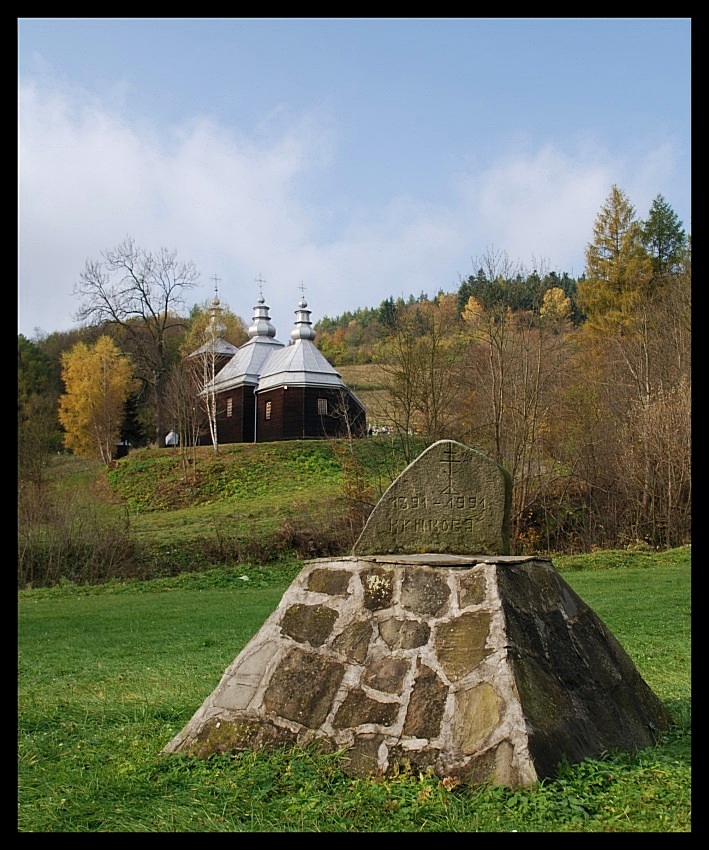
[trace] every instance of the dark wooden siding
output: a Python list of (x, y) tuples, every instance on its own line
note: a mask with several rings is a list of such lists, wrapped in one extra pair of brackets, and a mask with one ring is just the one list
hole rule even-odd
[[(244, 385), (218, 394), (217, 399), (217, 435), (220, 443), (253, 442), (254, 438), (254, 410), (255, 404), (253, 386)], [(232, 403), (232, 415), (227, 417), (227, 402), (231, 397)]]
[[(304, 436), (302, 427), (303, 387), (290, 387), (286, 389), (281, 387), (257, 394), (258, 415), (257, 420), (257, 442), (266, 442), (291, 439), (298, 439)], [(266, 419), (266, 408), (269, 401), (271, 405), (271, 414), (270, 419)]]
[[(281, 387), (258, 394), (257, 442), (263, 442), (296, 439), (322, 439), (328, 437), (339, 437), (347, 435), (347, 425), (341, 412), (342, 404), (341, 393), (336, 390), (313, 387), (297, 387), (289, 386), (288, 389)], [(355, 436), (364, 436), (366, 432), (366, 417), (363, 408), (347, 393), (345, 397), (351, 429)], [(318, 402), (320, 398), (327, 398), (329, 414), (323, 416), (318, 411)], [(271, 402), (271, 418), (266, 420), (266, 405)]]

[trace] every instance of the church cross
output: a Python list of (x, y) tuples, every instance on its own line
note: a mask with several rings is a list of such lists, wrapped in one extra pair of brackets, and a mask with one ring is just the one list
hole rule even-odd
[(259, 285), (260, 294), (262, 297), (263, 293), (263, 286), (266, 282), (266, 280), (262, 278), (261, 274), (259, 272), (259, 275), (254, 279)]

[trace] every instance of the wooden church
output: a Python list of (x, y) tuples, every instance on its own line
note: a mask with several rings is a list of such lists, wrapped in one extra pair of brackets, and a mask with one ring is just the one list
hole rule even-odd
[[(347, 387), (341, 376), (314, 344), (315, 334), (306, 300), (302, 296), (295, 314), (295, 321), (288, 344), (278, 341), (270, 315), (262, 293), (255, 307), (252, 322), (248, 329), (249, 340), (238, 348), (218, 338), (192, 353), (191, 358), (203, 358), (210, 353), (213, 375), (206, 383), (204, 395), (212, 394), (216, 401), (216, 429), (219, 443), (260, 442), (301, 439), (319, 439), (350, 436), (363, 437), (367, 432), (365, 407), (352, 390)], [(201, 429), (200, 443), (211, 443), (209, 427)], [(216, 296), (212, 310), (218, 311), (219, 304)]]

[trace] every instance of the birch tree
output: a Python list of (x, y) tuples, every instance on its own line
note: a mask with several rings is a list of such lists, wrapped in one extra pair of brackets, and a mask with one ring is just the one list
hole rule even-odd
[(104, 335), (92, 346), (80, 342), (62, 356), (62, 378), (67, 391), (59, 399), (59, 420), (65, 430), (65, 445), (77, 455), (92, 458), (99, 458), (106, 466), (112, 462), (116, 446), (120, 438), (120, 431), (126, 401), (135, 387), (132, 364), (109, 337)]

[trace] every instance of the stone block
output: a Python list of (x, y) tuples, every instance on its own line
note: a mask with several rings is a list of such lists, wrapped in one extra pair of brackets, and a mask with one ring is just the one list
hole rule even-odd
[(444, 553), (501, 555), (509, 553), (509, 520), (512, 488), (510, 476), (499, 464), (480, 452), (451, 440), (441, 440), (428, 447), (393, 482), (376, 505), (353, 549), (355, 555), (394, 553)]

